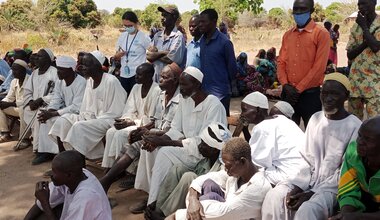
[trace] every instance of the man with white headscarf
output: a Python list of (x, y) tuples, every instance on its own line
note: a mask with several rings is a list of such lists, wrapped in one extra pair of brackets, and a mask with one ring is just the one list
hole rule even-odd
[(83, 69), (84, 77), (87, 78), (87, 82), (81, 107), (78, 114), (67, 113), (58, 118), (51, 130), (50, 134), (55, 140), (58, 136), (66, 149), (74, 149), (78, 151), (87, 158), (92, 159), (102, 158), (104, 149), (102, 140), (108, 130), (113, 124), (115, 119), (121, 116), (128, 96), (117, 78), (112, 75), (103, 73), (102, 66), (105, 60), (105, 56), (100, 51), (95, 51), (87, 54), (83, 57)]
[(52, 98), (47, 108), (39, 113), (37, 119), (40, 124), (39, 137), (39, 143), (36, 156), (32, 162), (32, 165), (37, 165), (47, 161), (53, 159), (54, 155), (60, 153), (57, 144), (47, 135), (57, 119), (57, 118), (67, 113), (75, 114), (79, 114), (79, 111), (82, 101), (86, 84), (86, 80), (75, 72), (77, 62), (74, 58), (67, 56), (58, 56), (56, 60), (58, 79), (55, 85)]
[(29, 78), (24, 88), (24, 119), (27, 124), (32, 123), (33, 147), (33, 151), (37, 151), (39, 143), (39, 130), (40, 124), (36, 118), (33, 119), (34, 116), (39, 109), (41, 107), (45, 106), (49, 104), (53, 96), (53, 92), (54, 86), (58, 78), (57, 74), (57, 70), (52, 64), (55, 58), (52, 51), (48, 48), (40, 49), (37, 55), (38, 58), (36, 64), (39, 67), (32, 74)]
[[(24, 87), (27, 81), (28, 81), (29, 75), (26, 73), (29, 67), (26, 62), (20, 59), (16, 59), (12, 65), (12, 71), (15, 78), (11, 82), (10, 89), (5, 98), (0, 101), (0, 130), (1, 134), (0, 139), (0, 143), (3, 142), (9, 141), (11, 140), (9, 128), (8, 123), (7, 115), (11, 115), (16, 117), (20, 117), (20, 135), (24, 132), (26, 125), (23, 119), (23, 107), (22, 109), (23, 99)], [(19, 146), (27, 147), (30, 146), (30, 141), (26, 139), (25, 140), (24, 144)]]
[[(155, 135), (145, 135), (142, 139), (146, 142), (141, 153), (136, 177), (135, 188), (149, 193), (148, 205), (156, 201), (160, 185), (172, 166), (179, 163), (191, 168), (196, 166), (196, 165), (202, 157), (199, 153), (197, 146), (198, 137), (201, 131), (213, 122), (218, 122), (225, 125), (227, 124), (226, 112), (219, 100), (214, 95), (208, 95), (202, 90), (201, 85), (203, 78), (203, 73), (198, 69), (194, 67), (187, 67), (180, 77), (180, 92), (182, 96), (179, 103), (178, 109), (173, 119), (170, 130), (161, 136)], [(147, 161), (145, 155), (159, 148), (157, 155), (160, 161), (155, 162), (151, 160)]]
[(294, 113), (294, 109), (293, 108), (288, 102), (282, 101), (278, 101), (270, 110), (269, 114), (270, 116), (277, 115), (283, 115), (290, 119), (291, 119)]
[(229, 130), (223, 125), (219, 123), (212, 123), (201, 132), (199, 136), (201, 140), (201, 144), (198, 145), (198, 149), (204, 158), (197, 164), (195, 168), (191, 169), (181, 164), (176, 164), (172, 167), (161, 185), (157, 199), (156, 210), (147, 209), (151, 219), (162, 219), (166, 216), (168, 216), (173, 213), (178, 209), (186, 208), (185, 200), (189, 188), (192, 181), (201, 175), (203, 175), (209, 172), (218, 172), (222, 167), (220, 153), (226, 141), (228, 141), (232, 136)]

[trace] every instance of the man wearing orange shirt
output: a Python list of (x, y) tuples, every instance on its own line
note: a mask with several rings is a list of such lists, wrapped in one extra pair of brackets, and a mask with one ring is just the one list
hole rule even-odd
[(321, 110), (320, 93), (320, 87), (323, 81), (324, 73), (326, 69), (330, 46), (330, 35), (324, 28), (318, 25), (311, 19), (311, 15), (314, 11), (314, 0), (295, 0), (293, 6), (293, 15), (297, 26), (291, 29), (284, 34), (278, 61), (278, 79), (283, 86), (283, 90), (281, 96), (283, 100), (291, 104), (295, 110), (295, 114), (293, 116), (293, 120), (299, 125), (301, 117), (306, 127), (311, 116), (316, 112)]

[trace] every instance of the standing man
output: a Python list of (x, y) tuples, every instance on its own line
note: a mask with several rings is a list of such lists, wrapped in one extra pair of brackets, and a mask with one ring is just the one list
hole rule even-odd
[(190, 20), (189, 23), (189, 28), (190, 34), (194, 37), (191, 41), (187, 46), (187, 52), (186, 67), (191, 66), (201, 69), (200, 54), (200, 40), (202, 35), (199, 29), (199, 20), (200, 16), (198, 15), (193, 15)]
[(152, 43), (148, 50), (147, 55), (147, 60), (154, 64), (155, 70), (154, 80), (157, 84), (160, 78), (160, 74), (164, 66), (173, 62), (174, 62), (182, 68), (184, 68), (186, 60), (186, 43), (183, 34), (179, 31), (175, 25), (180, 15), (178, 9), (174, 6), (169, 6), (165, 7), (158, 7), (158, 11), (160, 11), (162, 16), (162, 24), (165, 30), (157, 32), (152, 40)]
[(322, 106), (319, 98), (320, 90), (320, 85), (322, 84), (329, 54), (330, 43), (330, 35), (326, 29), (318, 25), (311, 19), (311, 15), (314, 11), (314, 0), (295, 0), (293, 6), (293, 15), (297, 26), (291, 29), (284, 34), (278, 62), (278, 77), (280, 82), (283, 86), (283, 90), (281, 96), (283, 100), (291, 104), (296, 109), (292, 119), (298, 124), (300, 124), (301, 117), (306, 127), (311, 116), (316, 112), (321, 110)]
[(232, 42), (228, 39), (226, 35), (220, 32), (217, 28), (218, 14), (214, 9), (207, 9), (201, 12), (199, 26), (200, 30), (203, 35), (200, 44), (201, 71), (204, 73), (203, 89), (208, 93), (216, 96), (222, 103), (226, 110), (227, 116), (229, 116), (229, 111), (231, 92), (231, 82), (237, 71), (236, 59)]
[(380, 52), (380, 16), (377, 15), (375, 10), (376, 4), (376, 0), (359, 0), (358, 3), (359, 12), (356, 21), (351, 30), (351, 34), (347, 46), (347, 58), (352, 61), (349, 77), (352, 91), (349, 100), (349, 111), (351, 112), (361, 119), (363, 118), (364, 103), (366, 106), (366, 111), (369, 117), (373, 117), (380, 114)]

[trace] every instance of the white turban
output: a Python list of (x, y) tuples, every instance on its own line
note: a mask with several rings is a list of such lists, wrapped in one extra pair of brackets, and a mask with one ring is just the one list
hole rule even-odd
[(54, 55), (51, 49), (47, 48), (43, 48), (42, 50), (44, 50), (49, 56), (52, 62), (53, 60), (54, 62)]
[(269, 109), (269, 106), (267, 97), (261, 93), (256, 91), (256, 92), (251, 93), (246, 96), (242, 101), (242, 102), (252, 106), (257, 107), (264, 109)]
[(91, 54), (98, 60), (102, 67), (105, 61), (105, 56), (99, 51), (97, 50), (90, 53)]
[(25, 69), (29, 69), (29, 67), (27, 63), (23, 60), (19, 59), (16, 59), (13, 63), (13, 64), (17, 64), (25, 68)]
[(289, 118), (291, 118), (292, 117), (294, 113), (294, 109), (293, 108), (288, 102), (283, 101), (279, 101), (273, 106), (275, 107), (280, 111), (286, 116)]
[(69, 56), (58, 56), (56, 60), (56, 63), (57, 67), (68, 68), (72, 68), (74, 71), (76, 68), (77, 63), (75, 59)]
[[(220, 123), (213, 123), (206, 127), (200, 134), (200, 138), (208, 145), (221, 151), (226, 141), (228, 141), (232, 136), (230, 132), (226, 126)], [(210, 129), (216, 138), (214, 138), (210, 135), (209, 130)]]
[(196, 79), (197, 79), (201, 84), (204, 76), (202, 72), (197, 68), (195, 67), (190, 66), (186, 68), (183, 72), (184, 72), (190, 75)]

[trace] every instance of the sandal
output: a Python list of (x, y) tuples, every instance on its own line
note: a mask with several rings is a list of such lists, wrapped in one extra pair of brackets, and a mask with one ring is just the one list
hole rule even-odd
[(128, 176), (127, 174), (126, 179), (122, 180), (119, 185), (119, 188), (122, 188), (124, 190), (132, 189), (134, 186), (135, 180), (135, 176), (129, 175)]
[(4, 134), (0, 135), (0, 143), (3, 143), (8, 142), (12, 140), (12, 137), (8, 134)]

